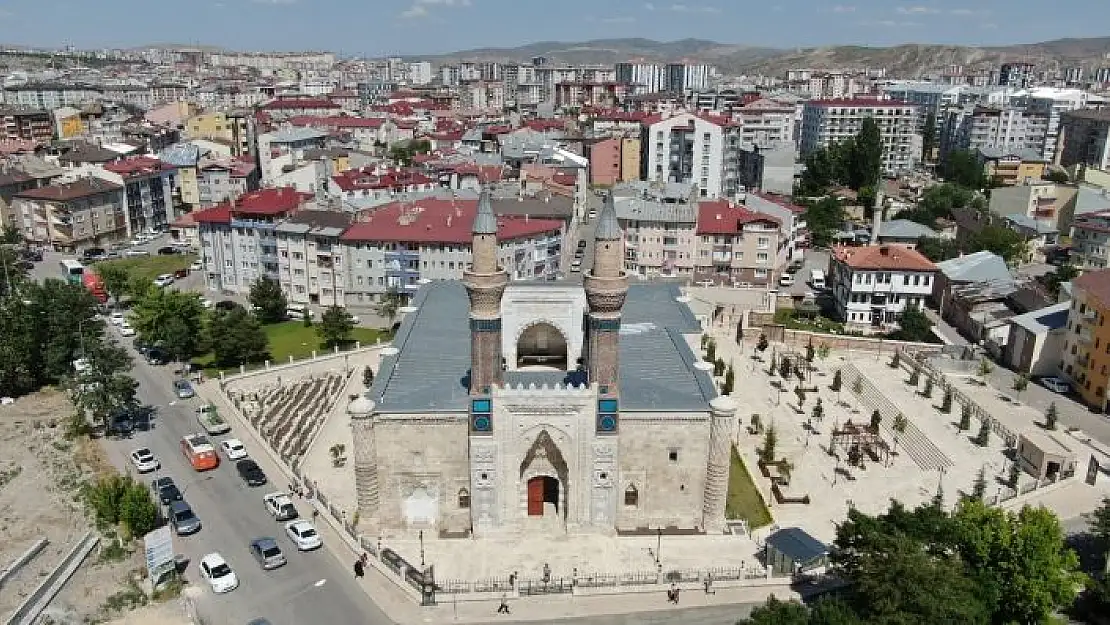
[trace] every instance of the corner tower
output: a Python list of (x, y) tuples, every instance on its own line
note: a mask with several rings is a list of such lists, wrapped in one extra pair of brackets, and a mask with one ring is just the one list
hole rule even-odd
[(628, 278), (623, 268), (624, 260), (623, 234), (618, 224), (613, 196), (609, 193), (599, 216), (595, 235), (593, 263), (590, 273), (583, 278), (588, 307), (588, 347), (586, 363), (590, 383), (598, 385), (600, 395), (598, 425), (599, 432), (614, 432), (616, 428), (617, 400), (619, 393), (619, 333), (622, 309), (628, 289)]
[(483, 189), (479, 197), (477, 213), (472, 228), (472, 265), (462, 276), (468, 293), (471, 342), (471, 364), (469, 388), (471, 395), (488, 396), (493, 386), (501, 381), (502, 364), (501, 331), (501, 299), (508, 282), (508, 275), (498, 265), (497, 220), (493, 213), (488, 190)]

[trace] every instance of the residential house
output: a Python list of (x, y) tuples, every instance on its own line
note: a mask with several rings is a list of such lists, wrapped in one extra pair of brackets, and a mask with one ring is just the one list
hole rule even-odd
[(158, 155), (160, 159), (177, 169), (174, 204), (183, 206), (181, 212), (188, 212), (201, 206), (198, 177), (198, 167), (201, 157), (200, 149), (191, 143), (178, 143), (164, 150)]
[(46, 144), (54, 139), (54, 131), (52, 117), (50, 112), (38, 109), (28, 109), (0, 107), (0, 141), (11, 140), (24, 140), (31, 141), (37, 144)]
[(778, 219), (769, 215), (755, 212), (744, 206), (731, 203), (727, 200), (702, 200), (697, 204), (698, 214), (694, 259), (695, 267), (695, 279), (699, 281), (710, 280), (717, 284), (737, 286), (742, 285), (766, 286), (775, 282), (780, 235), (780, 224)]
[(590, 184), (596, 186), (611, 186), (619, 183), (634, 181), (639, 179), (641, 168), (640, 162), (641, 152), (641, 146), (639, 138), (627, 137), (611, 137), (588, 145)]
[(176, 211), (173, 202), (175, 196), (177, 169), (173, 165), (152, 157), (139, 156), (111, 162), (104, 164), (103, 169), (120, 177), (125, 188), (125, 197), (127, 209), (129, 234), (144, 231), (164, 230), (170, 222), (176, 219), (180, 211)]
[(675, 183), (663, 184), (636, 183), (619, 186), (613, 190), (613, 200), (617, 218), (624, 236), (625, 254), (625, 269), (629, 274), (646, 278), (665, 277), (692, 277), (696, 268), (698, 211), (697, 200), (698, 191), (693, 185)]
[(90, 176), (69, 182), (56, 182), (36, 188), (26, 189), (15, 194), (11, 211), (25, 241), (56, 250), (74, 253), (90, 247), (106, 247), (111, 243), (126, 240), (129, 234), (125, 209), (124, 186)]
[(17, 216), (11, 209), (14, 197), (17, 193), (41, 187), (47, 184), (52, 180), (62, 175), (65, 171), (52, 164), (32, 155), (19, 155), (0, 160), (0, 227), (5, 226), (21, 227), (21, 220), (17, 220)]
[(295, 169), (298, 165), (303, 163), (305, 150), (326, 147), (329, 134), (327, 132), (311, 128), (291, 127), (258, 135), (259, 166), (263, 184), (269, 184), (280, 176), (285, 171)]
[(197, 182), (199, 206), (208, 207), (221, 203), (234, 200), (243, 195), (259, 189), (261, 185), (261, 177), (259, 169), (254, 163), (239, 159), (230, 159), (226, 158), (216, 159), (206, 158), (201, 161), (197, 168), (198, 174)]
[(1071, 303), (1070, 300), (1009, 318), (1009, 333), (1003, 353), (1005, 366), (1010, 369), (1031, 376), (1054, 376), (1059, 372)]
[(1038, 151), (1029, 149), (1015, 150), (1006, 150), (991, 146), (976, 148), (975, 154), (976, 158), (983, 167), (986, 176), (993, 186), (1012, 186), (1020, 184), (1028, 185), (1043, 178), (1047, 163)]
[(805, 208), (790, 202), (788, 197), (766, 193), (747, 193), (740, 202), (750, 210), (757, 213), (770, 215), (780, 222), (780, 235), (778, 239), (778, 249), (774, 266), (779, 267), (784, 264), (801, 257), (809, 245), (809, 232), (805, 217)]
[(923, 308), (932, 290), (937, 267), (934, 263), (915, 250), (895, 245), (874, 245), (858, 247), (836, 247), (831, 255), (828, 276), (838, 315), (850, 328), (889, 331), (897, 327), (900, 317), (907, 307)]
[(876, 238), (876, 243), (898, 245), (915, 249), (922, 238), (938, 238), (941, 234), (927, 226), (903, 218), (880, 223)]

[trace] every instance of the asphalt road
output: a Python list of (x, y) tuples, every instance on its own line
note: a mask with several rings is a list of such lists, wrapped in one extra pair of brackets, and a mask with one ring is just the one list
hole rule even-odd
[[(285, 488), (285, 481), (261, 452), (253, 455), (272, 480), (278, 482), (252, 489), (244, 484), (230, 463), (223, 462), (219, 468), (205, 473), (195, 473), (179, 451), (181, 437), (200, 430), (193, 413), (200, 400), (178, 401), (172, 391), (173, 367), (152, 367), (137, 356), (132, 374), (139, 383), (139, 399), (157, 410), (150, 431), (137, 431), (130, 439), (106, 441), (106, 448), (117, 467), (130, 469), (128, 455), (131, 449), (147, 446), (161, 459), (163, 470), (140, 477), (147, 484), (153, 476), (172, 475), (203, 524), (202, 531), (188, 537), (175, 537), (176, 550), (190, 557), (185, 579), (204, 590), (197, 607), (210, 625), (242, 625), (257, 617), (269, 618), (274, 625), (319, 623), (331, 625), (382, 624), (392, 623), (355, 583), (349, 565), (339, 562), (326, 547), (300, 554), (262, 505), (263, 494)], [(240, 579), (239, 589), (221, 596), (214, 595), (195, 569), (204, 553), (221, 552)], [(289, 563), (275, 571), (263, 572), (248, 551), (249, 541), (260, 536), (275, 536)], [(298, 507), (304, 515), (311, 509), (303, 502)], [(117, 336), (112, 328), (108, 334)]]

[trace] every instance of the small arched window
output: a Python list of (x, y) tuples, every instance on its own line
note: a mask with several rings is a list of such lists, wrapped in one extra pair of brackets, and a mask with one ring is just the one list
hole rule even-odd
[(461, 488), (458, 494), (458, 507), (464, 509), (470, 509), (471, 500), (469, 491), (465, 488)]
[(624, 493), (624, 505), (627, 506), (634, 507), (638, 506), (638, 491), (634, 485), (630, 484), (626, 489)]

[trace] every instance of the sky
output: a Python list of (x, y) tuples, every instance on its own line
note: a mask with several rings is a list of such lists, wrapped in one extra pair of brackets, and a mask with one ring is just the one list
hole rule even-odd
[(786, 48), (847, 44), (862, 45), (894, 45), (902, 43), (993, 45), (1034, 42), (1067, 37), (1110, 36), (1110, 3), (1105, 0), (1069, 0), (1056, 6), (1041, 0), (691, 0), (687, 3), (629, 0), (177, 0), (0, 0), (0, 43), (48, 47), (70, 45), (80, 48), (129, 47), (164, 43), (213, 45), (238, 50), (329, 50), (348, 55), (376, 56), (433, 54), (480, 47), (510, 47), (544, 40), (579, 41), (602, 38), (642, 37), (660, 40), (699, 38), (725, 43)]

